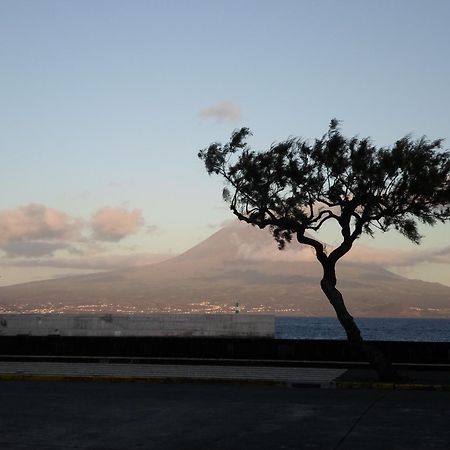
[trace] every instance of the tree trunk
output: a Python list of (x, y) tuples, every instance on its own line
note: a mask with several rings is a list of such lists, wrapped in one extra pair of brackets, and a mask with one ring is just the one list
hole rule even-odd
[(322, 290), (335, 310), (338, 319), (345, 331), (347, 336), (347, 340), (364, 354), (368, 361), (376, 372), (380, 380), (385, 381), (394, 381), (399, 380), (399, 376), (386, 356), (378, 349), (366, 343), (362, 337), (360, 331), (353, 318), (348, 311), (344, 303), (343, 297), (341, 293), (336, 287), (336, 281), (335, 268), (333, 264), (324, 265), (324, 275), (321, 281), (321, 286)]

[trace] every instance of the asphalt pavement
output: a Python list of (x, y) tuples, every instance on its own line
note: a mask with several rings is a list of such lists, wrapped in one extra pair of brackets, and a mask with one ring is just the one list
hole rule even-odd
[(182, 383), (107, 383), (103, 382), (4, 380), (0, 380), (0, 449), (25, 450), (106, 449), (110, 450), (135, 449), (176, 450), (250, 449), (450, 449), (450, 391), (439, 390), (351, 389), (322, 389), (250, 384)]

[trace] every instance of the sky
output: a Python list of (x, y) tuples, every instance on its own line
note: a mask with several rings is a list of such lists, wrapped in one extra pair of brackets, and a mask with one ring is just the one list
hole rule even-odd
[[(450, 139), (450, 49), (450, 1), (342, 1), (245, 1), (223, 0), (210, 1), (20, 0), (0, 0), (0, 150), (2, 158), (0, 213), (0, 285), (159, 261), (186, 250), (219, 229), (232, 216), (221, 198), (222, 180), (208, 176), (196, 153), (214, 141), (225, 142), (233, 130), (246, 125), (252, 130), (251, 147), (261, 150), (292, 135), (310, 139), (323, 135), (331, 118), (340, 118), (344, 135), (370, 136), (375, 144), (387, 147), (406, 134)], [(450, 223), (420, 229), (425, 238), (419, 248), (394, 232), (360, 239), (353, 257), (362, 261), (379, 263), (402, 275), (450, 285)], [(330, 230), (323, 237), (332, 245), (338, 241)]]

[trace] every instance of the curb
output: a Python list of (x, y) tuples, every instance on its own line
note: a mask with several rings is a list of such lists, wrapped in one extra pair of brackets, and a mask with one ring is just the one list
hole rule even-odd
[(252, 384), (259, 385), (298, 388), (321, 388), (325, 385), (318, 383), (308, 383), (287, 381), (252, 379), (228, 378), (200, 378), (178, 377), (133, 377), (115, 376), (93, 375), (62, 375), (50, 374), (46, 375), (40, 374), (23, 374), (16, 373), (12, 374), (0, 374), (0, 381), (55, 381), (60, 382), (83, 381), (111, 383), (140, 383), (153, 384), (170, 383), (179, 384), (183, 383), (202, 384), (212, 384), (216, 383), (223, 384), (240, 384), (247, 385)]
[(339, 381), (331, 383), (335, 389), (367, 389), (390, 390), (427, 390), (446, 391), (450, 391), (450, 385), (444, 384), (432, 384), (410, 383), (396, 383), (374, 382), (364, 382)]
[(395, 383), (377, 382), (364, 381), (360, 382), (344, 381), (335, 381), (323, 383), (286, 381), (274, 380), (231, 378), (200, 378), (178, 377), (155, 377), (92, 375), (76, 375), (42, 374), (9, 373), (7, 374), (0, 374), (0, 381), (36, 381), (71, 382), (75, 381), (113, 383), (133, 383), (158, 384), (167, 383), (180, 384), (184, 383), (197, 384), (212, 384), (216, 383), (223, 384), (233, 384), (269, 386), (274, 386), (292, 388), (338, 389), (343, 390), (368, 389), (375, 390), (417, 390), (450, 391), (450, 384)]

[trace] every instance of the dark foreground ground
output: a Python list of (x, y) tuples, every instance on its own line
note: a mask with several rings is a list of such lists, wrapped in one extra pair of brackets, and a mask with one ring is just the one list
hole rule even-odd
[(391, 449), (450, 449), (450, 391), (404, 390), (345, 390), (292, 388), (268, 386), (228, 384), (159, 384), (78, 382), (0, 381), (0, 449), (50, 449), (159, 449), (196, 449)]

